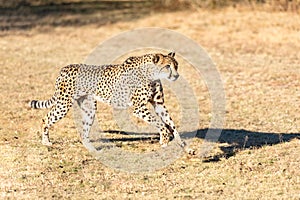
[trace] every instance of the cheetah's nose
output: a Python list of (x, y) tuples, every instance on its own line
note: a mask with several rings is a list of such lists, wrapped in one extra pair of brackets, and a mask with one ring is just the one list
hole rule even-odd
[(179, 75), (180, 74), (177, 74), (173, 76), (172, 81), (176, 81), (178, 79)]

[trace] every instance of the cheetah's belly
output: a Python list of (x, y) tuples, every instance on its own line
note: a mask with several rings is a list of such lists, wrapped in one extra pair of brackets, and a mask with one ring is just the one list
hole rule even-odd
[(107, 98), (101, 96), (95, 95), (93, 95), (93, 98), (97, 101), (105, 103), (110, 104), (111, 100)]

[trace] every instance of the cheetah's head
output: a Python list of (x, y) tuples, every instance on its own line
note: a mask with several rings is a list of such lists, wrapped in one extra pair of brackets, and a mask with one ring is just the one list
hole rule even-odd
[(178, 67), (178, 63), (175, 59), (175, 52), (171, 52), (167, 55), (159, 54), (155, 54), (153, 58), (153, 62), (157, 68), (155, 75), (155, 78), (160, 79), (166, 79), (172, 81), (176, 81), (179, 76), (178, 72), (177, 71)]

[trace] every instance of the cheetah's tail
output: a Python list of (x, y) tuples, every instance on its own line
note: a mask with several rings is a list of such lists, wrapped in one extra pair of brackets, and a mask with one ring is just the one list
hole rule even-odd
[(29, 106), (32, 108), (37, 109), (44, 109), (52, 107), (52, 105), (56, 102), (56, 98), (54, 96), (52, 97), (48, 100), (43, 100), (45, 101), (41, 100), (42, 101), (38, 100), (33, 100), (29, 102)]

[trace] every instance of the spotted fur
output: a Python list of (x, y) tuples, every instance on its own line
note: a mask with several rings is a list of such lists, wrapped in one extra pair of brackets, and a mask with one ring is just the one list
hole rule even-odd
[[(175, 53), (172, 52), (167, 55), (159, 54), (148, 54), (138, 57), (131, 57), (125, 60), (122, 64), (116, 65), (106, 65), (98, 66), (82, 64), (75, 64), (66, 66), (62, 68), (56, 81), (54, 94), (49, 100), (41, 101), (34, 100), (30, 102), (31, 108), (39, 109), (40, 108), (50, 108), (48, 114), (43, 118), (42, 129), (42, 143), (45, 145), (51, 145), (49, 137), (49, 129), (52, 125), (65, 116), (75, 100), (82, 108), (82, 119), (83, 130), (82, 139), (88, 139), (90, 130), (93, 123), (97, 104), (97, 101), (105, 102), (117, 108), (126, 108), (132, 106), (134, 115), (155, 126), (158, 130), (160, 134), (160, 144), (165, 147), (168, 143), (170, 134), (173, 134), (175, 140), (184, 148), (185, 144), (180, 138), (179, 134), (164, 104), (164, 97), (163, 88), (160, 79), (167, 79), (171, 81), (175, 81), (179, 75), (177, 71), (178, 64), (174, 57)], [(160, 119), (152, 115), (147, 107), (147, 103), (151, 103)]]

